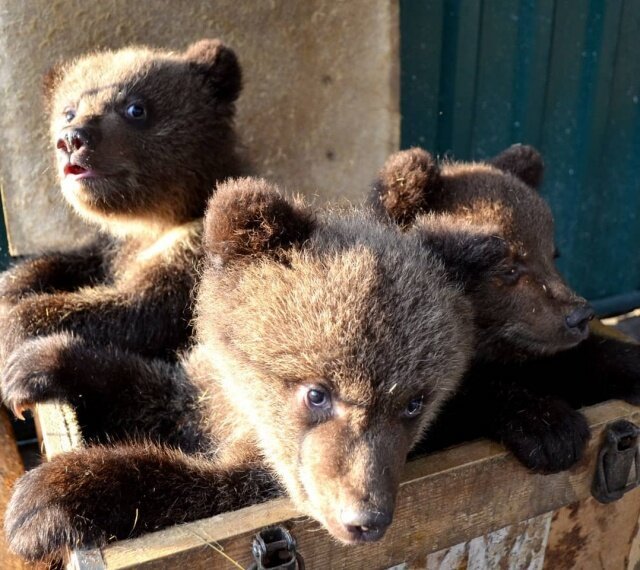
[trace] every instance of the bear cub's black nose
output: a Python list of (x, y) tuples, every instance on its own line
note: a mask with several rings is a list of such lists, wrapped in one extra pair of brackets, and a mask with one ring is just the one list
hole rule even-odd
[(589, 321), (593, 318), (595, 314), (590, 304), (586, 304), (581, 306), (580, 306), (567, 315), (565, 319), (566, 324), (569, 329), (577, 329), (581, 331), (586, 329)]
[(392, 521), (392, 513), (379, 510), (374, 511), (360, 510), (346, 510), (341, 513), (341, 521), (350, 532), (359, 535), (360, 539), (367, 541), (371, 541), (376, 540), (381, 537), (386, 529)]
[(63, 150), (70, 154), (84, 147), (88, 147), (90, 143), (90, 139), (88, 131), (82, 128), (74, 128), (63, 131), (60, 135), (56, 144), (56, 148)]

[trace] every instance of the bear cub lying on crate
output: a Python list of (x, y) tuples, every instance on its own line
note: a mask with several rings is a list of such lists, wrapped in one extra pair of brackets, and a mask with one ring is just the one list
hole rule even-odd
[[(240, 173), (241, 165), (235, 150), (234, 103), (241, 89), (241, 71), (234, 53), (217, 40), (203, 40), (192, 45), (182, 54), (136, 47), (93, 54), (53, 69), (46, 78), (46, 96), (51, 116), (51, 131), (62, 194), (78, 215), (101, 228), (93, 244), (75, 251), (45, 254), (19, 263), (0, 277), (0, 309), (3, 314), (0, 347), (6, 403), (18, 414), (31, 403), (20, 387), (25, 379), (54, 364), (58, 348), (68, 350), (78, 337), (90, 341), (97, 360), (103, 351), (124, 350), (152, 357), (175, 359), (176, 350), (185, 347), (190, 336), (191, 299), (200, 251), (202, 218), (207, 199), (218, 181)], [(72, 400), (81, 418), (90, 417), (95, 425), (101, 409), (88, 409), (75, 393)]]
[(474, 309), (478, 341), (472, 366), (465, 376), (459, 392), (448, 403), (420, 448), (423, 452), (484, 435), (504, 443), (525, 466), (540, 472), (553, 472), (569, 468), (581, 458), (590, 433), (585, 418), (573, 408), (616, 397), (640, 404), (640, 347), (595, 334), (588, 335), (588, 322), (594, 314), (588, 304), (565, 284), (555, 267), (554, 227), (551, 211), (537, 191), (543, 176), (543, 159), (534, 148), (516, 144), (487, 163), (447, 162), (439, 166), (431, 155), (418, 147), (390, 156), (372, 190), (374, 207), (408, 231), (423, 234), (433, 250), (432, 238), (443, 225), (463, 233), (473, 231), (495, 236), (505, 243), (505, 255), (493, 272), (476, 275), (456, 269), (460, 248), (440, 248), (443, 261), (466, 282), (466, 293)]
[[(298, 508), (319, 520), (335, 537), (347, 543), (378, 540), (391, 522), (401, 471), (408, 453), (456, 387), (468, 363), (473, 343), (471, 305), (418, 234), (405, 234), (364, 212), (315, 214), (299, 200), (288, 200), (262, 180), (244, 179), (219, 185), (205, 217), (204, 247), (206, 259), (196, 306), (197, 345), (173, 368), (163, 361), (142, 360), (136, 355), (103, 364), (104, 375), (93, 375), (91, 390), (112, 393), (111, 376), (115, 372), (134, 386), (140, 397), (116, 402), (123, 414), (145, 413), (148, 422), (172, 422), (175, 449), (148, 443), (90, 447), (62, 455), (24, 475), (17, 484), (7, 512), (5, 527), (12, 549), (29, 560), (57, 557), (68, 547), (95, 545), (235, 509), (287, 492)], [(174, 414), (168, 417), (166, 409), (142, 410), (159, 393), (170, 393)], [(465, 245), (466, 252), (480, 242), (490, 258), (490, 247), (473, 237)], [(74, 353), (62, 353), (72, 371)]]

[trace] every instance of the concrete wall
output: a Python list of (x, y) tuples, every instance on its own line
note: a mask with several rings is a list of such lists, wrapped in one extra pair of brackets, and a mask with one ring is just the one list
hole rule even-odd
[(399, 146), (398, 57), (398, 3), (394, 0), (154, 0), (139, 1), (117, 0), (98, 2), (86, 0), (3, 0), (0, 12), (0, 178), (12, 254), (66, 246), (86, 239), (89, 230), (63, 207), (52, 172), (52, 153), (47, 138), (47, 125), (40, 99), (40, 76), (55, 62), (93, 49), (138, 43), (180, 49), (200, 37), (220, 37), (237, 51), (245, 72), (245, 90), (238, 104), (238, 129), (258, 172), (283, 184), (286, 188), (322, 198), (360, 200), (368, 183), (387, 155)]

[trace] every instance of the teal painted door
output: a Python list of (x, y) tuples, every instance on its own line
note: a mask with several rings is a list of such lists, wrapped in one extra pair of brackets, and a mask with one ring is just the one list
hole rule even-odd
[(542, 151), (547, 165), (543, 192), (555, 212), (561, 271), (578, 291), (594, 301), (640, 292), (640, 0), (401, 0), (402, 147), (418, 145), (442, 155), (450, 154), (459, 159), (484, 159), (515, 142), (531, 143)]

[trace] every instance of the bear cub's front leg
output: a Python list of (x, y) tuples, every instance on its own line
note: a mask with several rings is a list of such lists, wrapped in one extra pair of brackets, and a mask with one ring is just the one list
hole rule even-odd
[[(103, 440), (106, 434), (110, 442), (142, 432), (148, 437), (162, 437), (163, 441), (181, 447), (186, 444), (175, 424), (183, 424), (184, 415), (195, 414), (196, 399), (193, 385), (184, 378), (184, 367), (157, 359), (148, 359), (112, 346), (97, 346), (67, 332), (27, 340), (14, 351), (0, 375), (0, 394), (5, 404), (21, 419), (24, 410), (38, 403), (55, 400), (69, 403), (75, 407), (86, 438)], [(193, 443), (189, 437), (189, 449)]]
[(83, 547), (100, 547), (110, 540), (130, 538), (146, 532), (240, 508), (278, 495), (279, 491), (272, 478), (262, 470), (242, 468), (226, 470), (217, 468), (213, 462), (151, 445), (131, 445), (118, 447), (92, 447), (63, 454), (25, 474), (17, 483), (5, 516), (5, 531), (12, 550), (29, 561), (61, 559), (68, 549)]
[(0, 274), (0, 302), (5, 305), (12, 306), (21, 299), (27, 296), (60, 291), (74, 291), (81, 287), (90, 285), (99, 281), (104, 278), (105, 260), (97, 243), (75, 251), (67, 252), (51, 253), (19, 262), (7, 270)]

